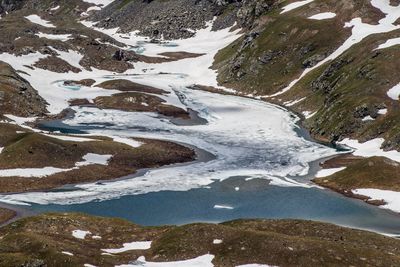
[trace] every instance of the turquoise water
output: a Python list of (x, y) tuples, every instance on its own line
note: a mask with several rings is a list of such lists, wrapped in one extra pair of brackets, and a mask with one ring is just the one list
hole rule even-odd
[[(29, 208), (30, 211), (39, 212), (57, 211), (62, 212), (83, 212), (99, 216), (120, 217), (142, 225), (183, 224), (197, 222), (219, 222), (242, 218), (267, 218), (282, 219), (291, 218), (322, 221), (333, 223), (354, 228), (365, 229), (396, 235), (400, 234), (400, 216), (396, 213), (367, 204), (359, 200), (348, 198), (329, 190), (317, 188), (271, 186), (267, 180), (260, 179), (246, 180), (246, 177), (232, 177), (221, 182), (215, 182), (208, 187), (181, 192), (171, 191), (156, 192), (139, 195), (130, 195), (104, 201), (94, 201), (82, 204), (62, 205), (34, 205)], [(55, 121), (41, 125), (41, 129), (66, 133), (82, 133), (95, 127), (106, 127), (106, 125), (90, 126), (68, 126), (59, 121)], [(214, 205), (225, 205), (234, 209), (215, 209)], [(300, 131), (297, 133), (306, 135), (306, 132)]]
[[(239, 177), (220, 182), (216, 182), (209, 187), (182, 192), (165, 191), (141, 195), (125, 196), (118, 199), (74, 205), (35, 205), (30, 208), (37, 212), (51, 211), (72, 212), (83, 212), (95, 215), (114, 217), (120, 217), (144, 225), (186, 224), (196, 222), (219, 222), (242, 218), (292, 218), (323, 221), (357, 228), (366, 229), (393, 234), (400, 234), (399, 216), (387, 210), (380, 209), (357, 200), (347, 198), (328, 190), (322, 190), (317, 188), (285, 187), (270, 186), (266, 181), (246, 181)], [(214, 205), (227, 205), (234, 209), (215, 209)], [(234, 190), (239, 186), (239, 191)]]

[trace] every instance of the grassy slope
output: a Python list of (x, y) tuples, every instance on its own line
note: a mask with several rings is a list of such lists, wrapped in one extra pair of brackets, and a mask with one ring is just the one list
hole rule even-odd
[[(400, 36), (400, 31), (390, 33), (371, 36), (345, 53), (335, 61), (327, 63), (304, 77), (297, 85), (285, 94), (270, 100), (280, 103), (296, 100), (306, 97), (306, 99), (291, 108), (300, 113), (304, 111), (319, 112), (305, 123), (313, 135), (322, 139), (334, 141), (348, 137), (352, 137), (367, 140), (377, 137), (386, 138), (385, 149), (400, 149), (399, 103), (390, 99), (386, 94), (388, 89), (400, 82), (398, 75), (400, 64), (397, 59), (400, 51), (398, 45), (378, 52), (373, 50), (387, 39)], [(219, 84), (238, 89), (242, 92), (263, 95), (275, 93), (285, 87), (304, 71), (304, 65), (317, 56), (327, 56), (344, 42), (349, 36), (349, 29), (342, 28), (344, 23), (354, 17), (361, 16), (365, 22), (373, 24), (382, 17), (378, 10), (370, 6), (369, 1), (315, 1), (311, 5), (300, 8), (284, 15), (279, 14), (281, 9), (273, 10), (260, 19), (259, 26), (254, 30), (260, 33), (249, 45), (244, 45), (245, 36), (219, 52), (215, 59), (214, 67), (219, 69)], [(316, 21), (307, 19), (308, 16), (325, 11), (336, 11), (337, 17), (330, 20)], [(378, 120), (371, 122), (362, 122), (362, 117), (370, 114)], [(388, 107), (389, 113), (385, 116), (378, 116), (377, 109)]]
[[(368, 264), (372, 266), (395, 266), (400, 264), (400, 241), (369, 232), (354, 230), (323, 223), (293, 220), (242, 220), (218, 224), (195, 224), (176, 227), (141, 227), (122, 220), (93, 217), (80, 214), (47, 214), (20, 220), (0, 229), (0, 264), (4, 266), (15, 266), (40, 261), (51, 266), (80, 266), (85, 263), (104, 266), (126, 263), (143, 255), (150, 261), (166, 261), (187, 259), (210, 253), (216, 256), (213, 262), (216, 266), (227, 267), (251, 263), (261, 263), (282, 266), (342, 266), (346, 265), (361, 266)], [(127, 242), (153, 240), (152, 249), (145, 251), (130, 251), (113, 256), (101, 255), (101, 248), (118, 248)], [(70, 234), (76, 229), (91, 231), (93, 235), (100, 235), (102, 239), (92, 239), (90, 234), (85, 240), (76, 239)], [(215, 238), (223, 240), (222, 244), (212, 244)], [(65, 250), (75, 255), (71, 256), (60, 253)]]
[[(282, 97), (283, 100), (298, 99), (307, 96), (306, 100), (292, 107), (297, 111), (317, 111), (319, 112), (305, 123), (315, 136), (322, 136), (332, 140), (341, 139), (345, 137), (354, 137), (365, 141), (377, 137), (384, 137), (386, 141), (385, 146), (389, 149), (400, 149), (400, 137), (399, 102), (391, 100), (386, 94), (389, 89), (400, 82), (400, 78), (397, 74), (400, 70), (400, 62), (396, 59), (400, 54), (400, 47), (396, 46), (378, 51), (373, 51), (382, 41), (383, 35), (368, 38), (351, 49), (333, 62), (325, 65), (308, 75), (290, 91)], [(400, 36), (400, 31), (384, 35), (384, 40)], [(373, 121), (362, 122), (362, 118), (368, 114), (377, 119)], [(388, 108), (388, 112), (385, 116), (377, 114), (378, 108)], [(315, 81), (322, 82), (326, 84), (321, 87), (313, 86)], [(327, 75), (328, 71), (332, 74)]]
[[(299, 113), (307, 111), (311, 113), (316, 112), (314, 116), (304, 121), (304, 125), (308, 128), (313, 136), (319, 139), (329, 141), (337, 141), (348, 137), (364, 141), (379, 137), (386, 139), (383, 148), (387, 150), (400, 149), (400, 103), (387, 97), (387, 91), (400, 82), (400, 60), (400, 45), (380, 50), (374, 50), (388, 39), (400, 37), (400, 30), (388, 33), (372, 35), (353, 47), (333, 61), (329, 62), (309, 73), (289, 91), (275, 98), (266, 100), (283, 104), (294, 100), (305, 99), (289, 108)], [(284, 88), (304, 71), (304, 63), (316, 55), (326, 55), (333, 51), (347, 39), (350, 32), (343, 28), (344, 23), (356, 17), (361, 17), (365, 23), (375, 24), (383, 15), (365, 0), (355, 1), (315, 1), (311, 4), (297, 9), (284, 15), (279, 14), (280, 10), (274, 10), (263, 17), (259, 27), (254, 30), (261, 34), (244, 49), (240, 49), (246, 37), (242, 38), (219, 52), (215, 59), (214, 67), (219, 69), (219, 84), (235, 88), (244, 93), (252, 93), (256, 95), (272, 94)], [(367, 187), (395, 190), (399, 190), (399, 168), (381, 158), (371, 158), (346, 164), (349, 168), (331, 177), (315, 180), (320, 184), (341, 192), (354, 188)], [(307, 19), (308, 16), (327, 11), (334, 12), (338, 15), (333, 19), (321, 21), (312, 21)], [(364, 117), (369, 115), (376, 120), (363, 122)], [(379, 110), (384, 108), (388, 110), (387, 114), (378, 114)], [(237, 62), (241, 63), (236, 69), (232, 66)], [(262, 58), (267, 60), (260, 64)], [(243, 55), (244, 60), (238, 60)]]
[(313, 180), (319, 184), (341, 192), (359, 188), (374, 188), (386, 190), (400, 191), (400, 164), (383, 157), (372, 157), (357, 160), (351, 163), (347, 168), (328, 177), (320, 178)]
[[(380, 18), (381, 14), (377, 14), (367, 1), (351, 1), (351, 5), (346, 1), (316, 1), (308, 7), (303, 7), (286, 14), (280, 14), (282, 6), (287, 5), (288, 0), (258, 19), (254, 25), (253, 32), (258, 32), (259, 36), (250, 45), (243, 47), (243, 37), (218, 53), (215, 59), (214, 67), (219, 69), (219, 82), (224, 85), (236, 88), (247, 93), (254, 93), (260, 95), (271, 94), (280, 90), (285, 87), (303, 71), (303, 63), (317, 55), (326, 56), (339, 47), (350, 34), (350, 29), (343, 29), (343, 23), (362, 13), (369, 13), (371, 23)], [(318, 21), (306, 19), (310, 16), (328, 10), (340, 14), (335, 19)], [(239, 68), (232, 72), (232, 62), (241, 57), (245, 58)], [(269, 54), (268, 62), (261, 63), (260, 59)], [(246, 74), (241, 77), (237, 76), (238, 72)]]
[(55, 188), (63, 185), (117, 178), (134, 173), (137, 169), (157, 167), (178, 162), (186, 162), (194, 159), (195, 155), (191, 149), (170, 142), (139, 139), (144, 144), (136, 149), (121, 143), (114, 142), (106, 138), (99, 141), (81, 142), (65, 141), (31, 132), (20, 132), (21, 128), (8, 124), (1, 124), (0, 147), (5, 147), (0, 156), (0, 169), (57, 167), (62, 168), (73, 168), (77, 162), (83, 161), (82, 157), (89, 153), (114, 155), (107, 166), (99, 165), (91, 165), (41, 178), (3, 177), (0, 181), (0, 192), (20, 192)]

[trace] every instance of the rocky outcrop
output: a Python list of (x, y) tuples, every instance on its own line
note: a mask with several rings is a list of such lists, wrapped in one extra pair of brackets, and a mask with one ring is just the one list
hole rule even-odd
[(39, 116), (47, 112), (46, 107), (47, 103), (28, 82), (24, 79), (9, 65), (0, 61), (0, 114), (11, 114), (24, 117)]
[(94, 21), (99, 21), (98, 26), (108, 28), (120, 27), (122, 31), (126, 32), (138, 30), (144, 35), (154, 38), (176, 39), (192, 37), (194, 34), (193, 30), (199, 29), (205, 27), (205, 22), (213, 19), (215, 10), (212, 4), (208, 1), (202, 0), (200, 1), (196, 0), (180, 1), (176, 0), (160, 1), (129, 1), (117, 0), (93, 17)]
[(121, 31), (126, 32), (138, 30), (143, 34), (152, 38), (176, 39), (193, 37), (194, 31), (205, 27), (207, 22), (215, 19), (213, 26), (213, 30), (217, 30), (232, 26), (236, 21), (240, 27), (252, 28), (255, 20), (260, 16), (274, 7), (280, 1), (274, 0), (265, 0), (261, 1), (251, 0), (191, 0), (185, 1), (173, 0), (163, 1), (159, 0), (149, 1), (137, 1), (133, 0), (129, 1), (117, 0), (101, 11), (93, 15), (92, 20), (99, 21), (98, 26), (108, 28), (120, 27)]
[(0, 0), (0, 14), (7, 13), (5, 12), (10, 12), (17, 9), (21, 8), (23, 4), (26, 1), (22, 0)]

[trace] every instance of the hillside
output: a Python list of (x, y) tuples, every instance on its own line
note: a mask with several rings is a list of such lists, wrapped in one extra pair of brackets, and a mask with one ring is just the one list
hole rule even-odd
[(263, 266), (399, 266), (400, 196), (400, 0), (65, 0), (0, 0), (0, 187), (0, 266), (128, 266), (242, 267)]
[(363, 231), (353, 230), (322, 223), (306, 221), (270, 220), (245, 220), (233, 221), (220, 224), (194, 224), (181, 226), (143, 227), (118, 219), (108, 219), (77, 214), (46, 214), (17, 221), (0, 230), (2, 237), (0, 255), (0, 263), (4, 266), (81, 266), (85, 264), (93, 266), (114, 266), (120, 264), (129, 264), (123, 266), (137, 266), (137, 264), (155, 264), (177, 266), (239, 266), (247, 264), (267, 264), (273, 266), (338, 266), (349, 265), (358, 266), (366, 264), (373, 266), (397, 266), (400, 260), (399, 251), (400, 241), (395, 239)]

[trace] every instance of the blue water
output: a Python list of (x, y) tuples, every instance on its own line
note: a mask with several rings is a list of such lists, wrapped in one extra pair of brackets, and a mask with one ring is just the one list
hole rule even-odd
[[(219, 222), (242, 218), (270, 218), (281, 219), (291, 218), (322, 221), (362, 229), (367, 229), (396, 235), (400, 235), (400, 215), (365, 203), (359, 200), (348, 198), (329, 190), (314, 188), (270, 186), (267, 180), (261, 180), (257, 179), (246, 181), (245, 177), (233, 177), (221, 182), (215, 182), (208, 187), (181, 192), (169, 191), (156, 192), (139, 195), (130, 195), (101, 202), (97, 201), (82, 204), (64, 205), (34, 205), (29, 208), (35, 212), (46, 212), (50, 211), (65, 212), (82, 212), (94, 215), (123, 218), (142, 225), (184, 224), (196, 222)], [(65, 133), (81, 133), (92, 128), (102, 128), (108, 125), (70, 126), (58, 121), (53, 121), (49, 123), (44, 123), (39, 127), (43, 130), (58, 131)], [(233, 209), (215, 209), (214, 205), (225, 205), (233, 207)], [(305, 135), (299, 131), (298, 135)], [(234, 190), (238, 187), (239, 191)]]
[[(118, 199), (74, 205), (35, 205), (31, 208), (38, 212), (48, 211), (71, 212), (82, 212), (100, 216), (119, 217), (144, 225), (186, 224), (196, 222), (219, 222), (242, 218), (292, 218), (323, 221), (363, 229), (368, 229), (393, 234), (400, 234), (400, 217), (395, 213), (366, 204), (361, 201), (344, 197), (331, 191), (314, 188), (310, 189), (298, 187), (280, 187), (268, 185), (266, 181), (246, 181), (241, 178), (234, 178), (223, 182), (216, 182), (208, 188), (195, 189), (184, 192), (178, 192), (166, 191), (141, 195), (125, 196)], [(213, 205), (228, 205), (235, 209), (215, 209)], [(240, 191), (235, 191), (236, 186), (240, 186)]]

